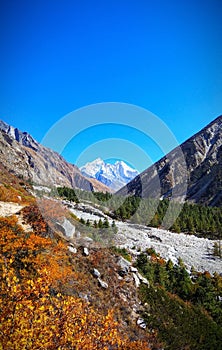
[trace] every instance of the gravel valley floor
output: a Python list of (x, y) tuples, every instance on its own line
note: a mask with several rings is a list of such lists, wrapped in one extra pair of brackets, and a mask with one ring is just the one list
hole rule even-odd
[[(153, 247), (157, 253), (158, 253), (166, 260), (170, 259), (176, 264), (180, 256), (189, 270), (193, 266), (196, 270), (201, 272), (208, 271), (212, 274), (215, 272), (222, 274), (222, 259), (213, 255), (214, 243), (217, 241), (203, 238), (199, 238), (193, 235), (189, 235), (182, 233), (178, 234), (165, 230), (148, 227), (141, 225), (132, 224), (125, 222), (116, 221), (116, 224), (118, 231), (114, 238), (116, 246), (125, 247), (135, 254), (139, 250), (143, 251), (148, 248)], [(98, 209), (95, 212), (93, 207), (91, 207), (93, 213), (88, 213), (83, 211), (83, 208), (77, 209), (70, 209), (76, 216), (85, 220), (89, 219), (90, 221), (99, 220), (100, 218)], [(111, 225), (112, 220), (107, 217)]]

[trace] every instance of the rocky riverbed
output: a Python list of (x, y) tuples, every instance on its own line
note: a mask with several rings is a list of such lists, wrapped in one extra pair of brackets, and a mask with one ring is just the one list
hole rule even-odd
[[(178, 234), (165, 230), (159, 229), (133, 224), (126, 222), (115, 221), (118, 231), (114, 238), (115, 245), (129, 249), (134, 255), (139, 254), (139, 252), (151, 247), (165, 259), (171, 259), (173, 263), (177, 263), (179, 256), (183, 260), (189, 271), (193, 265), (196, 270), (201, 272), (208, 271), (212, 274), (215, 272), (222, 274), (222, 259), (213, 255), (214, 245), (216, 241), (197, 237), (193, 235), (189, 235), (182, 233)], [(86, 213), (85, 208), (80, 205), (78, 208), (72, 208), (71, 210), (77, 217), (92, 221), (99, 220), (101, 216), (105, 217), (105, 215), (97, 209), (96, 210), (88, 204)], [(112, 224), (112, 220), (107, 216), (108, 221)]]

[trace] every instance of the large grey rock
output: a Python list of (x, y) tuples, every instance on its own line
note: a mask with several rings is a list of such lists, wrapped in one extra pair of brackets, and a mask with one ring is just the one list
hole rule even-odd
[(62, 223), (58, 222), (56, 224), (57, 227), (67, 238), (72, 239), (73, 239), (75, 232), (75, 226), (71, 224), (71, 222), (65, 218), (64, 218)]
[(129, 273), (130, 268), (131, 264), (131, 263), (122, 257), (119, 257), (117, 263), (119, 267), (118, 272), (121, 277), (122, 277)]
[(71, 222), (65, 218), (64, 219), (64, 220), (62, 225), (65, 231), (66, 238), (67, 237), (71, 239), (73, 239), (75, 232), (75, 226), (71, 224)]

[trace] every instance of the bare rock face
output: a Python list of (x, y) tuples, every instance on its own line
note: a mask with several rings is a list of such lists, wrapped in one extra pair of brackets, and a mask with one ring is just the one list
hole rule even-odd
[(176, 148), (142, 173), (118, 192), (118, 195), (135, 195), (140, 197), (167, 198), (173, 197), (178, 200), (185, 195), (187, 200), (192, 202), (214, 206), (222, 206), (222, 116), (220, 116), (199, 132), (182, 144), (181, 146)]
[(30, 180), (37, 184), (49, 186), (64, 186), (83, 189), (89, 191), (95, 190), (104, 191), (109, 191), (109, 189), (95, 180), (93, 182), (83, 176), (80, 171), (76, 166), (66, 162), (64, 158), (50, 149), (43, 146), (33, 139), (32, 136), (25, 132), (22, 132), (15, 128), (1, 121), (0, 122), (0, 161), (8, 170), (18, 176), (20, 176), (27, 180)]
[(197, 134), (182, 145), (190, 175), (187, 197), (186, 198), (195, 202), (215, 206), (222, 206), (222, 116), (221, 116)]

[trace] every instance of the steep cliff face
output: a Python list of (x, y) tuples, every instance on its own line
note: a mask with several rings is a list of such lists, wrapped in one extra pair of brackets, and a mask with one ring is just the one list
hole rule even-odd
[(167, 155), (147, 169), (119, 191), (118, 194), (123, 195), (135, 195), (143, 197), (153, 197), (157, 198), (173, 196), (176, 200), (185, 195), (187, 200), (198, 203), (215, 206), (222, 206), (222, 116), (220, 116), (195, 135), (173, 150)]
[(24, 177), (24, 179), (30, 180), (37, 184), (52, 186), (66, 186), (76, 188), (78, 188), (89, 191), (95, 190), (104, 191), (109, 191), (109, 189), (101, 184), (96, 180), (92, 182), (83, 176), (77, 167), (65, 161), (65, 159), (57, 153), (43, 146), (33, 139), (28, 133), (19, 131), (19, 130), (10, 126), (0, 120), (0, 161), (8, 170), (18, 176)]
[(186, 158), (186, 161), (189, 174), (189, 182), (188, 186), (187, 199), (200, 203), (216, 206), (222, 206), (222, 116), (220, 116), (205, 128), (195, 135), (182, 145), (182, 148)]

